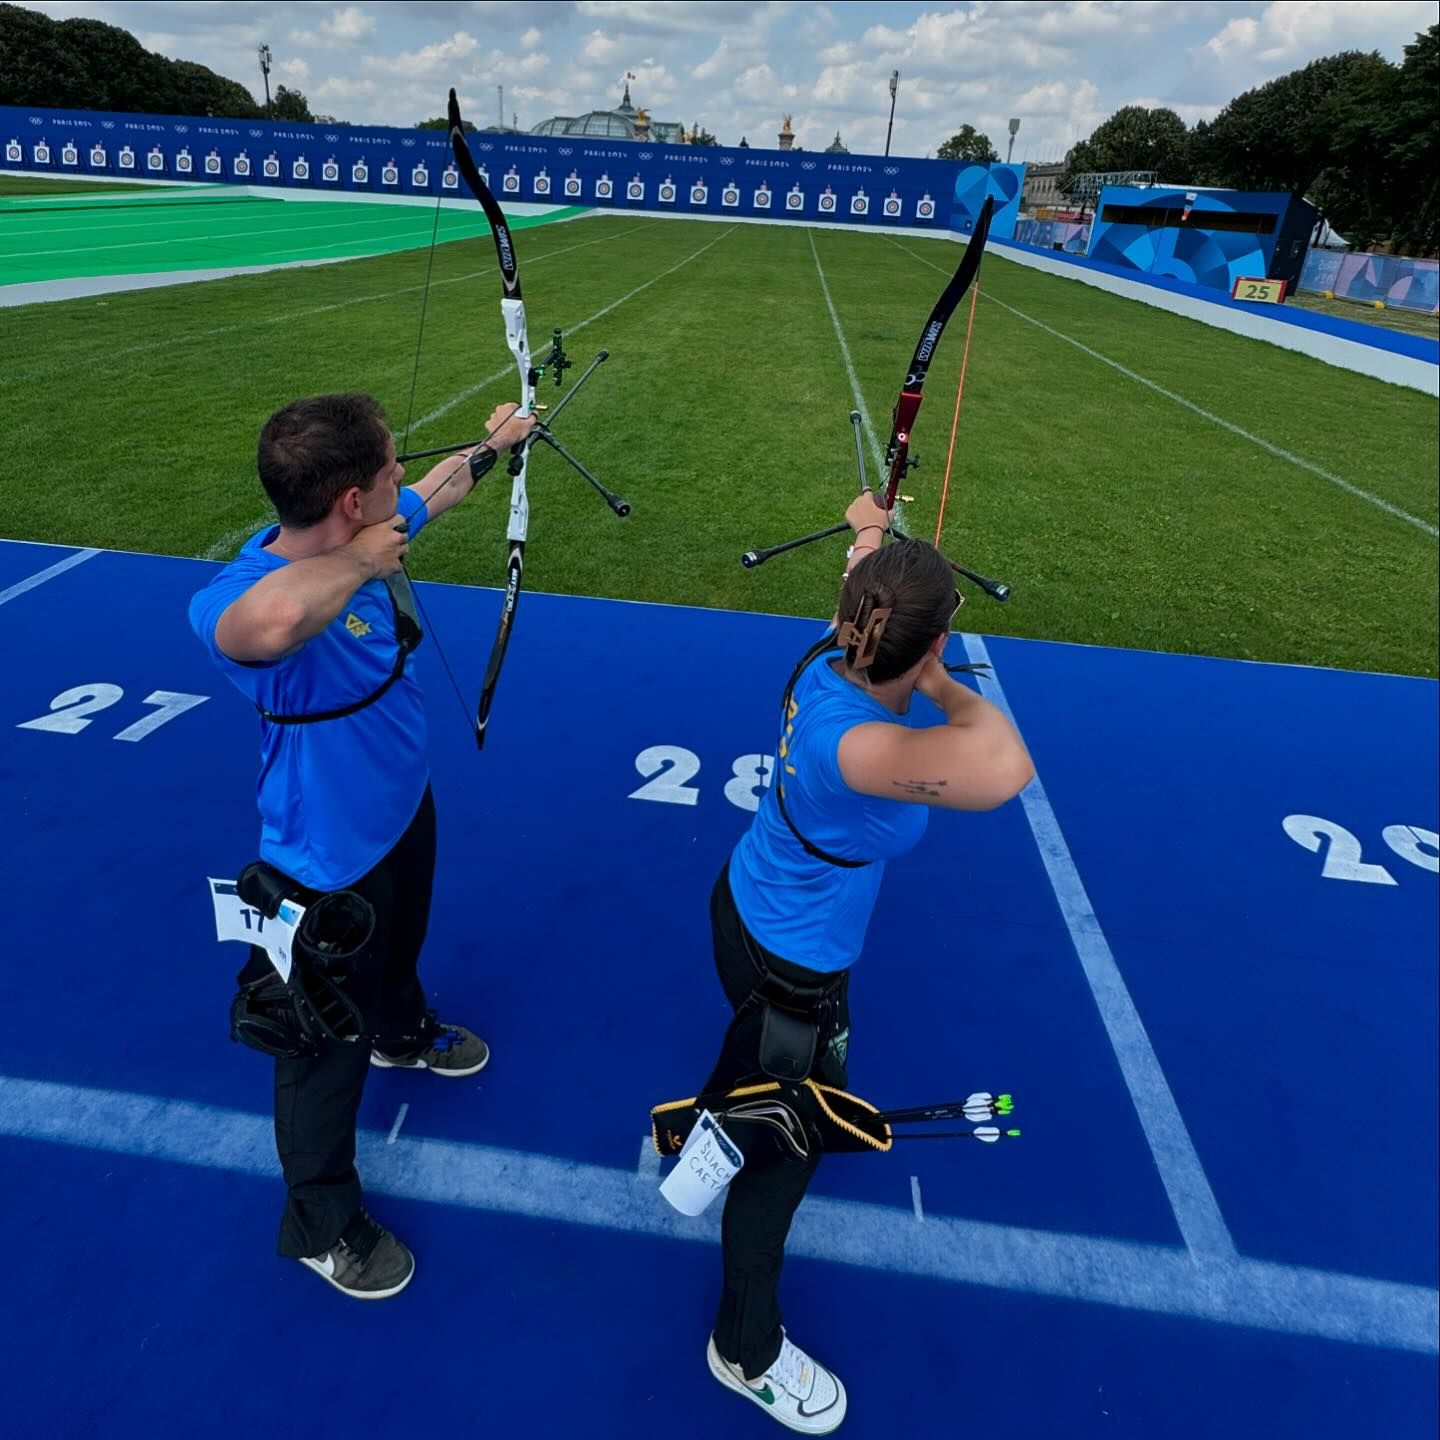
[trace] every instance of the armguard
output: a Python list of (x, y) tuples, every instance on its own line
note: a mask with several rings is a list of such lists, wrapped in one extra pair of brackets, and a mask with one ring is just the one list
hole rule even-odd
[(482, 445), (469, 457), (468, 464), (473, 483), (477, 483), (493, 468), (498, 458), (497, 452), (486, 445)]

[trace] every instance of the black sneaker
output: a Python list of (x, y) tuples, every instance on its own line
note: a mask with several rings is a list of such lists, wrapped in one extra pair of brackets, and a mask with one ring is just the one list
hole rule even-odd
[(301, 1257), (299, 1262), (315, 1271), (344, 1293), (358, 1299), (375, 1300), (393, 1297), (407, 1286), (414, 1274), (415, 1260), (410, 1251), (391, 1233), (362, 1211), (361, 1222), (351, 1227), (349, 1239), (343, 1238), (328, 1250), (314, 1257)]
[(370, 1063), (378, 1068), (409, 1068), (428, 1069), (439, 1075), (460, 1078), (472, 1075), (484, 1068), (491, 1056), (487, 1044), (464, 1026), (437, 1024), (426, 1048), (418, 1054), (405, 1057), (394, 1057), (372, 1048)]

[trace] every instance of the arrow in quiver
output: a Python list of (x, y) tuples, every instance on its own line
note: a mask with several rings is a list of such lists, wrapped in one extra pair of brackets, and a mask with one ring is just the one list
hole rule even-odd
[(988, 1142), (1020, 1135), (1018, 1130), (1001, 1131), (985, 1125), (974, 1131), (952, 1131), (895, 1135), (892, 1124), (951, 1119), (981, 1121), (1012, 1113), (1012, 1096), (978, 1092), (961, 1101), (883, 1112), (856, 1095), (806, 1079), (798, 1084), (767, 1082), (660, 1104), (651, 1110), (653, 1146), (662, 1158), (678, 1156), (701, 1113), (707, 1110), (731, 1136), (769, 1132), (797, 1159), (806, 1160), (814, 1153), (889, 1152), (896, 1139), (945, 1138), (973, 1138)]

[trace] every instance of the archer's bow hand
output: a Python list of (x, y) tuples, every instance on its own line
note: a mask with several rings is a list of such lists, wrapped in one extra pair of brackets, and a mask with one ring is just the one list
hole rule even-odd
[(535, 414), (517, 418), (518, 405), (513, 402), (497, 406), (488, 419), (486, 438), (478, 444), (457, 450), (452, 457), (437, 464), (415, 487), (426, 503), (432, 520), (465, 498), (479, 481), (492, 470), (499, 456), (525, 442), (539, 422)]
[(873, 491), (865, 491), (855, 498), (846, 510), (845, 519), (855, 533), (857, 550), (863, 546), (878, 549), (883, 545), (884, 535), (889, 531), (891, 517), (880, 498)]
[(523, 417), (515, 417), (519, 407), (516, 403), (507, 403), (496, 407), (485, 424), (489, 436), (485, 446), (499, 453), (523, 443), (538, 423), (538, 417), (533, 413)]
[(850, 504), (845, 513), (845, 518), (852, 528), (857, 530), (862, 527), (874, 525), (888, 531), (890, 520), (890, 513), (885, 507), (883, 500), (872, 491), (867, 490), (858, 495)]

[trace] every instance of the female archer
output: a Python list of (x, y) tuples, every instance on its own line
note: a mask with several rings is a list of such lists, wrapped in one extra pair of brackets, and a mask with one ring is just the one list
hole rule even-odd
[[(852, 503), (845, 517), (855, 534), (837, 613), (826, 633), (802, 658), (785, 693), (774, 783), (714, 885), (711, 902), (714, 959), (721, 984), (735, 1012), (704, 1094), (782, 1076), (845, 1088), (850, 1022), (846, 982), (862, 946), (887, 861), (912, 849), (925, 833), (929, 806), (974, 811), (994, 809), (1021, 792), (1034, 773), (1025, 745), (1002, 712), (949, 675), (941, 659), (960, 600), (949, 563), (927, 542), (904, 538), (887, 544), (889, 514), (868, 490)], [(724, 1284), (707, 1356), (713, 1376), (798, 1432), (826, 1435), (844, 1419), (846, 1396), (840, 1380), (787, 1338), (776, 1292), (790, 1223), (820, 1161), (817, 1150), (802, 1160), (767, 1133), (732, 1135), (746, 1162), (727, 1187), (722, 1230)], [(945, 724), (914, 727), (910, 711), (917, 691), (940, 708)]]

